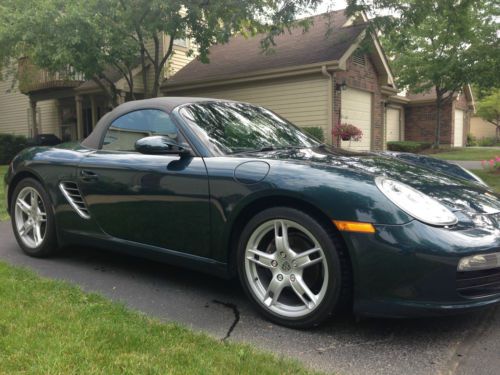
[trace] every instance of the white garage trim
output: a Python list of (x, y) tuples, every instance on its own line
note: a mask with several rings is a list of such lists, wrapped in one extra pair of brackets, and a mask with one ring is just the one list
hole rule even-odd
[(344, 148), (360, 151), (370, 150), (372, 142), (372, 93), (348, 87), (347, 89), (341, 92), (341, 122), (354, 125), (363, 131), (363, 136), (361, 140), (357, 142), (351, 141), (341, 141), (341, 147)]
[(454, 113), (454, 137), (453, 146), (456, 147), (463, 147), (464, 143), (464, 110), (460, 110), (456, 109)]
[(386, 142), (397, 141), (401, 141), (401, 110), (398, 108), (386, 107)]

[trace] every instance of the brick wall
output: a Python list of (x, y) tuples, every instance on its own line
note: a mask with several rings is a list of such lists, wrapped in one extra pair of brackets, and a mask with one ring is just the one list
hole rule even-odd
[[(412, 141), (434, 142), (436, 125), (437, 113), (436, 105), (433, 102), (428, 104), (414, 105), (407, 105), (405, 108), (405, 140)], [(452, 103), (448, 103), (442, 108), (441, 115), (441, 130), (440, 143), (444, 145), (448, 145), (452, 144), (452, 128), (453, 118)]]
[[(426, 104), (410, 104), (405, 107), (405, 140), (412, 141), (417, 141), (434, 142), (437, 111), (435, 103), (428, 103)], [(441, 130), (440, 143), (443, 145), (452, 145), (454, 137), (454, 125), (455, 119), (454, 115), (455, 109), (464, 110), (464, 142), (466, 141), (466, 137), (470, 130), (470, 114), (468, 110), (468, 102), (466, 96), (462, 92), (458, 98), (447, 104), (442, 108), (441, 117)]]
[[(382, 95), (377, 72), (368, 55), (365, 55), (366, 64), (362, 65), (354, 62), (352, 57), (347, 60), (347, 71), (336, 72), (335, 77), (335, 83), (341, 83), (345, 81), (348, 87), (367, 91), (372, 93), (372, 150), (383, 150), (385, 146), (384, 118), (385, 114), (384, 102), (387, 97)], [(342, 92), (337, 91), (334, 96), (334, 121), (336, 125), (340, 117), (340, 105)]]

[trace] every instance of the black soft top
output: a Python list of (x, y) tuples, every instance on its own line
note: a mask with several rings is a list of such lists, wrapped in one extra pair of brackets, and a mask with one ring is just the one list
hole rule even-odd
[(170, 113), (176, 108), (182, 105), (187, 104), (201, 102), (209, 102), (220, 101), (216, 99), (193, 97), (161, 97), (149, 99), (132, 101), (122, 104), (103, 116), (97, 123), (91, 134), (85, 139), (81, 143), (83, 146), (94, 149), (98, 149), (100, 145), (100, 142), (110, 123), (119, 117), (127, 113), (142, 109), (160, 109), (169, 113)]

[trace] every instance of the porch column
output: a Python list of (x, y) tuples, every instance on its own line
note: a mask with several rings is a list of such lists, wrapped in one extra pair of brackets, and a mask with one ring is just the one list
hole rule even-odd
[(83, 139), (84, 130), (83, 127), (83, 98), (80, 94), (75, 96), (76, 106), (77, 127), (77, 139), (79, 140)]
[(57, 114), (57, 127), (58, 131), (57, 132), (58, 137), (62, 140), (63, 135), (62, 126), (62, 111), (61, 104), (60, 100), (57, 100), (56, 106)]
[(98, 119), (97, 118), (97, 108), (96, 99), (94, 95), (91, 95), (90, 99), (91, 101), (91, 109), (92, 125), (92, 129), (94, 129), (96, 125)]
[(30, 111), (31, 119), (31, 123), (32, 129), (28, 129), (32, 131), (31, 132), (30, 136), (34, 138), (38, 135), (37, 113), (36, 109), (37, 105), (36, 100), (30, 99), (30, 107), (31, 113)]

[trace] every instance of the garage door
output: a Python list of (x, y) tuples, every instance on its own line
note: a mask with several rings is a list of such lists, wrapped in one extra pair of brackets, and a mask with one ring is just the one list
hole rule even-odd
[(393, 108), (386, 108), (386, 121), (387, 131), (386, 140), (387, 142), (394, 141), (400, 141), (400, 110)]
[(356, 150), (370, 150), (371, 144), (372, 102), (372, 97), (371, 93), (350, 88), (348, 88), (341, 93), (341, 115), (342, 123), (352, 124), (362, 130), (363, 134), (362, 140), (357, 142), (351, 141), (341, 141), (341, 147)]
[(464, 121), (464, 111), (460, 110), (455, 110), (454, 133), (454, 141), (453, 145), (456, 147), (463, 147), (464, 144), (463, 139), (464, 127), (463, 129)]

